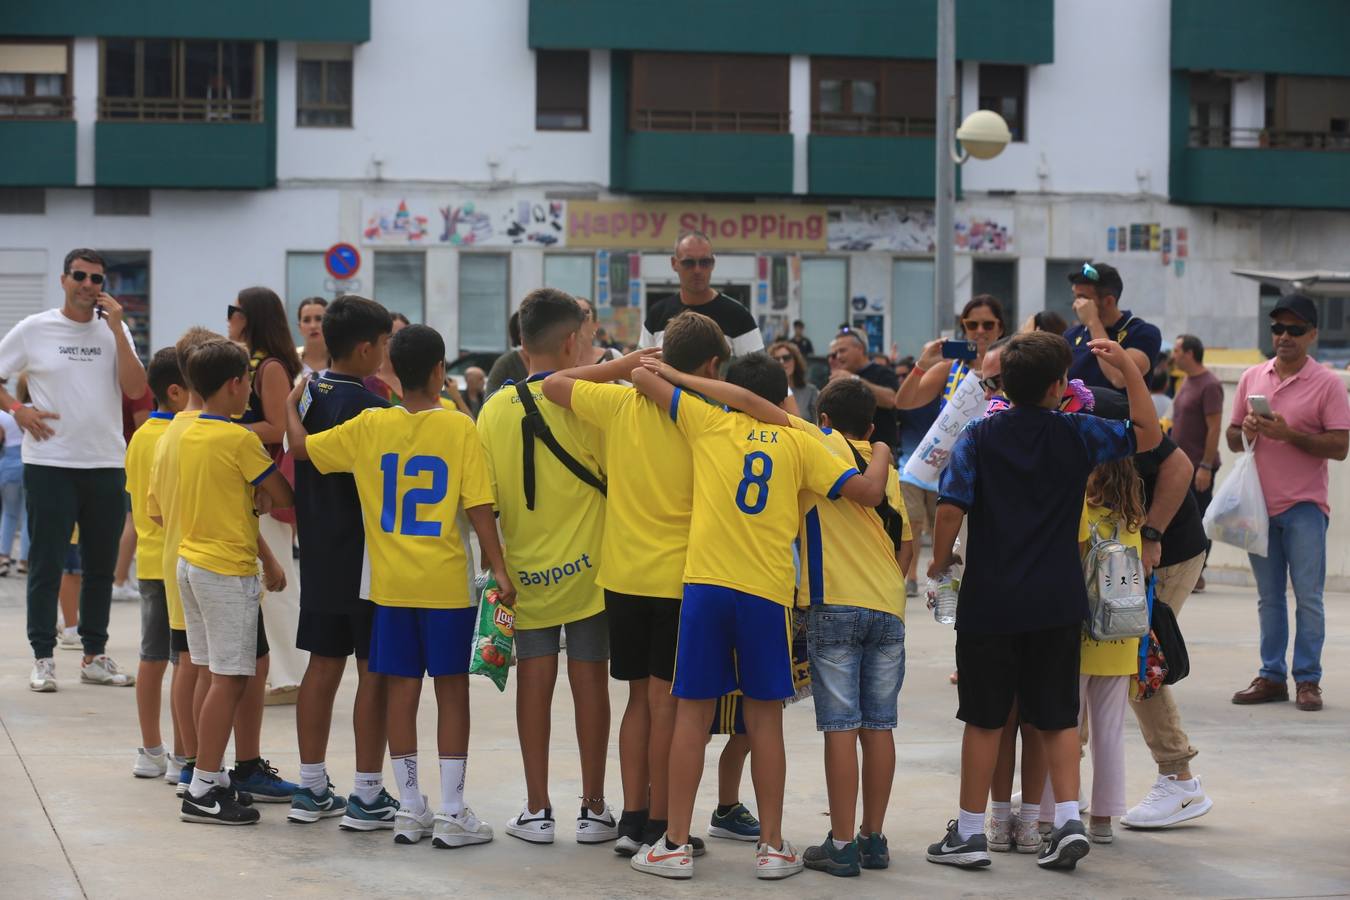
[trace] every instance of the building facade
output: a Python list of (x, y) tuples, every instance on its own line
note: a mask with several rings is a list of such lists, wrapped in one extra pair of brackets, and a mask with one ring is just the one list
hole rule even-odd
[[(911, 353), (954, 322), (933, 320), (934, 2), (693, 0), (677, 7), (645, 0), (505, 0), (487, 5), (416, 0), (294, 0), (280, 7), (256, 0), (215, 7), (147, 0), (132, 12), (75, 0), (45, 7), (22, 3), (0, 7), (0, 328), (61, 300), (56, 277), (65, 250), (85, 245), (104, 249), (143, 350), (169, 344), (191, 323), (224, 326), (225, 306), (244, 285), (272, 285), (293, 309), (303, 297), (355, 290), (440, 329), (453, 349), (504, 350), (508, 313), (529, 290), (547, 283), (593, 298), (613, 336), (635, 342), (645, 304), (675, 289), (668, 254), (679, 231), (696, 227), (714, 235), (720, 285), (756, 313), (768, 338), (801, 317), (818, 348), (846, 320), (866, 330), (875, 347)], [(1043, 308), (1069, 313), (1067, 274), (1088, 258), (1113, 262), (1127, 282), (1121, 304), (1173, 334), (1195, 332), (1212, 346), (1250, 348), (1269, 340), (1261, 323), (1274, 294), (1232, 270), (1350, 269), (1350, 5), (1328, 0), (1279, 5), (1256, 1), (958, 0), (959, 108), (995, 108), (1009, 120), (1015, 140), (1000, 157), (961, 168), (956, 220), (956, 310), (974, 293), (995, 293), (1019, 320)], [(1325, 297), (1321, 355), (1350, 355), (1346, 298)], [(360, 268), (344, 281), (325, 269), (325, 249), (341, 241), (357, 248)]]

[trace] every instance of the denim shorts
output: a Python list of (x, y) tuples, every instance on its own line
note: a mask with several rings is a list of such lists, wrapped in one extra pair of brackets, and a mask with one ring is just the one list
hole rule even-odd
[(898, 717), (898, 698), (905, 672), (904, 622), (893, 614), (856, 607), (837, 605), (815, 605), (810, 608), (808, 623), (808, 646), (816, 720), (818, 731), (889, 730), (896, 728)]

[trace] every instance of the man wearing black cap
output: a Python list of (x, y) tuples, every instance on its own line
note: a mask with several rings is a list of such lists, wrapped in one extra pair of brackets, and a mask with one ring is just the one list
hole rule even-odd
[(1118, 306), (1123, 287), (1121, 276), (1114, 267), (1104, 263), (1084, 263), (1080, 270), (1068, 275), (1074, 297), (1073, 308), (1079, 322), (1064, 334), (1073, 352), (1073, 361), (1069, 370), (1069, 379), (1081, 379), (1087, 386), (1123, 389), (1125, 376), (1108, 363), (1103, 363), (1091, 351), (1087, 343), (1095, 339), (1111, 339), (1122, 345), (1143, 374), (1149, 373), (1161, 349), (1161, 334), (1158, 328)]
[(1292, 580), (1296, 601), (1293, 672), (1298, 710), (1321, 710), (1321, 656), (1325, 635), (1323, 596), (1328, 518), (1328, 460), (1345, 460), (1350, 446), (1350, 401), (1339, 377), (1310, 358), (1308, 351), (1317, 338), (1318, 313), (1315, 304), (1306, 296), (1296, 294), (1283, 297), (1270, 313), (1275, 358), (1245, 371), (1239, 381), (1226, 441), (1231, 451), (1242, 453), (1244, 437), (1253, 449), (1269, 518), (1268, 548), (1264, 556), (1248, 555), (1258, 586), (1261, 669), (1248, 687), (1232, 696), (1233, 703), (1248, 704), (1288, 700), (1286, 652), (1289, 638), (1286, 583)]

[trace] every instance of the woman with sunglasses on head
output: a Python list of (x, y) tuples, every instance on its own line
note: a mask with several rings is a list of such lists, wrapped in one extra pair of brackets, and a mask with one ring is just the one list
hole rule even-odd
[(925, 344), (921, 356), (901, 385), (896, 397), (896, 407), (903, 410), (920, 408), (940, 398), (944, 405), (969, 371), (980, 373), (985, 354), (993, 343), (1008, 333), (1003, 307), (999, 300), (990, 294), (981, 294), (972, 298), (964, 307), (959, 317), (964, 339), (975, 344), (975, 356), (972, 360), (947, 359), (942, 356), (944, 340), (940, 338)]
[(807, 366), (805, 358), (799, 348), (791, 341), (777, 341), (770, 348), (770, 355), (782, 365), (788, 378), (791, 394), (796, 403), (800, 417), (814, 424), (816, 423), (817, 405), (820, 390), (807, 380)]

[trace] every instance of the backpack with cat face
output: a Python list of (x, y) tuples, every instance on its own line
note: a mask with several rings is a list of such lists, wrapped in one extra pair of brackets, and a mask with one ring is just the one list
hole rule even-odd
[(1100, 641), (1123, 640), (1143, 637), (1148, 634), (1150, 618), (1144, 567), (1135, 549), (1118, 542), (1118, 522), (1109, 538), (1102, 538), (1096, 527), (1090, 528), (1089, 548), (1084, 560), (1083, 569), (1088, 595), (1088, 614), (1084, 626), (1090, 638)]

